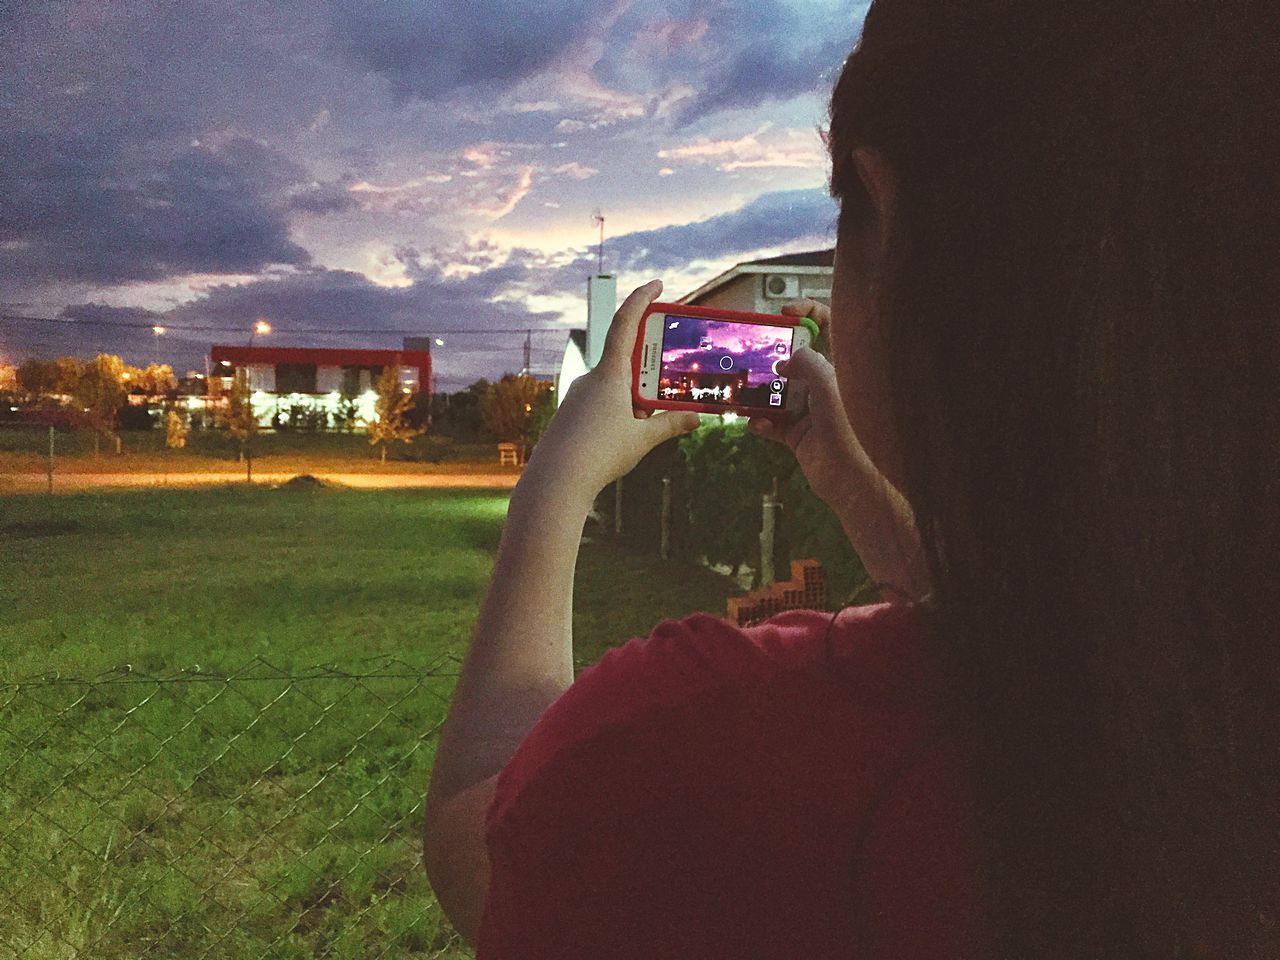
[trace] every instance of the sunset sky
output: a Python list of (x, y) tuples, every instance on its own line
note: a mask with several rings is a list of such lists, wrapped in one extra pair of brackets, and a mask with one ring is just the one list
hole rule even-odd
[(269, 320), (273, 345), (395, 347), (404, 332), (444, 338), (434, 350), (437, 391), (520, 369), (524, 334), (474, 332), (534, 328), (533, 369), (546, 375), (558, 366), (568, 328), (585, 325), (586, 278), (596, 267), (594, 210), (606, 216), (605, 270), (619, 275), (619, 295), (656, 276), (673, 300), (740, 260), (831, 245), (835, 214), (819, 132), (834, 76), (856, 39), (867, 4), (845, 0), (722, 2), (703, 0), (471, 0), (464, 2), (121, 2), (33, 1), (0, 4), (0, 307), (9, 316), (60, 318), (67, 323), (0, 322), (0, 362), (63, 354), (120, 353), (129, 363), (170, 362), (180, 371), (202, 368), (209, 343), (245, 343), (254, 320)]

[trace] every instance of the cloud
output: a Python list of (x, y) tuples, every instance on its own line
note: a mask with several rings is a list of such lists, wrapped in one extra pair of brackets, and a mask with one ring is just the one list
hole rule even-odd
[(837, 210), (828, 193), (821, 189), (805, 189), (764, 194), (736, 210), (696, 222), (623, 235), (611, 243), (610, 255), (621, 271), (657, 271), (685, 267), (695, 261), (715, 261), (768, 248), (797, 246), (806, 241), (820, 245), (830, 242)]
[(436, 100), (464, 87), (504, 88), (548, 66), (594, 22), (598, 13), (609, 5), (605, 0), (539, 0), (536, 6), (501, 0), (468, 0), (464, 13), (454, 4), (416, 2), (412, 0), (336, 0), (331, 6), (337, 44), (351, 59), (385, 77), (398, 97)]
[(588, 179), (599, 173), (597, 169), (572, 161), (552, 168), (552, 173), (565, 175), (573, 179), (582, 180)]
[(712, 4), (678, 0), (631, 4), (627, 13), (617, 21), (608, 39), (608, 51), (593, 63), (593, 75), (601, 85), (629, 90), (653, 89), (659, 82), (667, 92), (662, 115), (669, 112), (676, 126), (683, 127), (721, 111), (751, 107), (819, 90), (852, 49), (867, 3), (862, 0), (809, 0), (805, 5), (775, 0)]
[(729, 172), (746, 168), (795, 168), (810, 169), (823, 167), (827, 161), (826, 152), (816, 132), (792, 129), (766, 134), (773, 126), (768, 122), (755, 131), (740, 138), (713, 140), (703, 137), (683, 146), (660, 149), (656, 155), (661, 159), (686, 161), (696, 164), (711, 165), (720, 171)]
[[(251, 273), (273, 264), (305, 264), (310, 255), (290, 239), (286, 215), (292, 178), (302, 176), (299, 168), (255, 141), (234, 137), (216, 146), (192, 146), (158, 156), (144, 151), (133, 157), (104, 153), (94, 141), (69, 136), (28, 138), (20, 150), (6, 150), (9, 159), (0, 168), (0, 223), (5, 243), (0, 249), (0, 272), (9, 276), (110, 283), (157, 279), (186, 272)], [(292, 201), (323, 206), (318, 195), (305, 188)]]

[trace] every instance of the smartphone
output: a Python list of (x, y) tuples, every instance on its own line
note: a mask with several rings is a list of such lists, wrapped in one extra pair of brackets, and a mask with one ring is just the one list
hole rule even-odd
[(778, 363), (800, 348), (809, 346), (816, 335), (813, 320), (656, 302), (650, 305), (641, 321), (632, 361), (634, 406), (641, 409), (693, 410), (709, 413), (733, 412), (745, 416), (763, 416), (782, 423), (803, 415), (806, 399), (799, 384), (793, 388), (777, 370)]

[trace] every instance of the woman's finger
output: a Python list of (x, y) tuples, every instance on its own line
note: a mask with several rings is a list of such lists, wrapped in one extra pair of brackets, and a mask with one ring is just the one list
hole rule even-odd
[(629, 367), (639, 328), (640, 320), (648, 306), (657, 299), (663, 288), (662, 280), (656, 279), (635, 289), (617, 310), (607, 332), (599, 364), (617, 368)]
[(802, 298), (785, 303), (779, 310), (783, 315), (795, 317), (810, 317), (816, 321), (820, 329), (827, 327), (830, 321), (830, 309), (824, 304), (809, 298)]
[(810, 409), (837, 409), (842, 407), (834, 368), (828, 360), (810, 347), (803, 347), (792, 354), (790, 358), (779, 365), (779, 373), (789, 379), (794, 378), (806, 384)]

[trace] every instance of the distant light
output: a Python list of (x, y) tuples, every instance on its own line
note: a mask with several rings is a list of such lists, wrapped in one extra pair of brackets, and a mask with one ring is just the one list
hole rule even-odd
[(122, 379), (127, 381), (131, 379), (131, 375), (127, 372), (122, 373)]
[(435, 341), (434, 341), (437, 346), (442, 346), (445, 344), (444, 343), (443, 339), (439, 338), (435, 338)]
[(158, 335), (162, 335), (166, 332), (166, 328), (161, 325), (154, 325), (152, 328), (154, 334)]
[(402, 391), (404, 394), (408, 394), (412, 392), (409, 388), (405, 387)]
[(415, 379), (408, 378), (403, 381), (406, 384), (411, 384), (415, 383)]
[(271, 333), (271, 326), (266, 320), (258, 320), (255, 325), (255, 333), (263, 335)]
[(733, 423), (738, 419), (738, 415), (732, 412), (726, 412), (722, 414), (723, 422), (728, 423)]
[(223, 360), (219, 363), (224, 367), (230, 367), (232, 363), (228, 360)]
[(16, 406), (10, 406), (10, 408), (9, 408), (11, 412), (17, 412), (19, 408)]
[(525, 406), (525, 411), (530, 413), (532, 408), (530, 404), (526, 403)]

